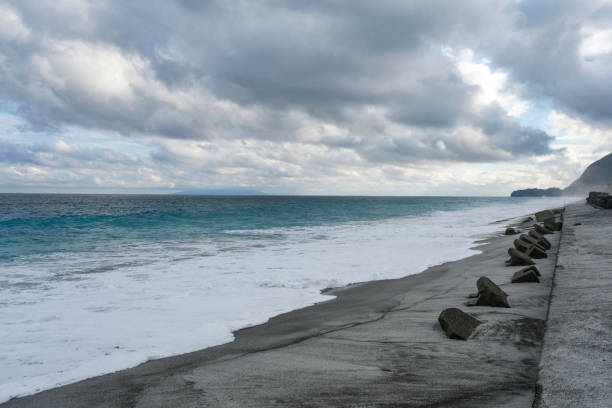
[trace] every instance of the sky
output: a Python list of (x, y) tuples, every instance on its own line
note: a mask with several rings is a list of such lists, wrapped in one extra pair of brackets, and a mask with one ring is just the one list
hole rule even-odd
[(252, 190), (273, 194), (406, 195), (506, 195), (517, 188), (567, 186), (593, 161), (612, 151), (612, 5), (611, 1), (493, 0), (471, 1), (304, 1), (95, 0), (0, 0), (0, 192), (168, 193), (187, 190)]

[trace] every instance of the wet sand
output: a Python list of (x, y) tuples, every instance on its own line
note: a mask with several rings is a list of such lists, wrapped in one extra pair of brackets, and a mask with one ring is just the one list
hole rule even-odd
[[(235, 342), (195, 352), (148, 362), (133, 368), (93, 378), (1, 404), (1, 408), (18, 407), (364, 407), (530, 407), (533, 400), (560, 232), (546, 237), (553, 243), (547, 259), (536, 260), (542, 276), (540, 283), (510, 284), (512, 274), (522, 267), (506, 267), (507, 250), (518, 235), (502, 236), (506, 222), (501, 222), (498, 235), (488, 237), (477, 245), (482, 254), (433, 267), (422, 273), (399, 279), (368, 282), (335, 291), (336, 299), (275, 317), (265, 324), (237, 331)], [(474, 315), (483, 322), (468, 341), (447, 339), (437, 321), (439, 313), (447, 307), (458, 307)], [(467, 295), (476, 292), (476, 279), (486, 275), (508, 293), (512, 308), (466, 307)]]

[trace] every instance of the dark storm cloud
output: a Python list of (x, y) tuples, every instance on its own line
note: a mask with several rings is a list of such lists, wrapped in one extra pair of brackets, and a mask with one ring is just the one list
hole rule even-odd
[[(441, 53), (441, 46), (468, 47), (509, 72), (512, 81), (529, 84), (529, 96), (546, 98), (576, 113), (601, 120), (612, 119), (611, 72), (599, 68), (612, 62), (607, 54), (585, 62), (580, 55), (583, 22), (604, 28), (610, 20), (609, 9), (590, 2), (582, 7), (570, 2), (461, 2), (321, 1), (309, 2), (133, 1), (75, 2), (64, 7), (49, 1), (28, 0), (11, 2), (29, 32), (18, 38), (0, 37), (0, 97), (19, 103), (22, 114), (33, 126), (44, 129), (70, 125), (117, 131), (127, 135), (159, 135), (163, 137), (207, 140), (251, 138), (278, 141), (301, 140), (304, 122), (330, 124), (349, 132), (344, 137), (323, 135), (315, 142), (325, 146), (350, 148), (366, 160), (403, 162), (424, 159), (467, 161), (504, 160), (516, 155), (542, 155), (550, 152), (551, 137), (542, 131), (522, 126), (495, 105), (480, 110), (473, 103), (478, 88), (463, 81), (452, 61)], [(107, 76), (96, 74), (108, 66), (114, 70)], [(480, 135), (477, 142), (468, 143), (475, 131)], [(376, 119), (368, 116), (372, 108), (378, 113)]]
[[(517, 154), (527, 154), (530, 152), (537, 155), (545, 154), (550, 152), (549, 144), (553, 138), (541, 130), (530, 127), (520, 126), (514, 121), (503, 115), (501, 109), (497, 106), (491, 106), (476, 116), (476, 122), (478, 126), (485, 134), (489, 135), (496, 145), (505, 151)], [(515, 136), (512, 138), (507, 138), (510, 134)]]
[(446, 76), (423, 76), (414, 88), (415, 92), (398, 94), (392, 105), (392, 119), (410, 125), (426, 127), (438, 127), (445, 128), (454, 126), (463, 118), (470, 117), (470, 100), (478, 90), (471, 86), (465, 84), (450, 68)]

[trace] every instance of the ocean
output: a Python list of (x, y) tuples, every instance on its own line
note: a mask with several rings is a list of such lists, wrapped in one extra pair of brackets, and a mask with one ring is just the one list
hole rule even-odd
[(502, 233), (506, 224), (495, 222), (572, 202), (569, 198), (392, 197), (221, 196), (0, 194), (0, 401), (136, 365), (147, 360), (192, 351), (233, 340), (232, 331), (260, 323), (278, 314), (332, 298), (320, 290), (369, 280), (396, 278), (424, 271), (427, 267), (473, 255), (474, 241), (486, 235)]

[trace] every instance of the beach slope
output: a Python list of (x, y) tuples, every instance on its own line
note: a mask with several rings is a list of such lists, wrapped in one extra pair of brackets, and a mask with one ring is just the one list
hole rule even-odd
[[(517, 236), (502, 236), (503, 222), (498, 235), (489, 237), (477, 246), (481, 253), (462, 260), (433, 267), (423, 273), (399, 279), (369, 282), (336, 291), (336, 299), (275, 317), (265, 324), (237, 331), (235, 342), (191, 353), (148, 362), (136, 367), (9, 401), (2, 408), (24, 407), (310, 407), (352, 406), (357, 407), (529, 407), (533, 401), (545, 321), (560, 234), (548, 235), (552, 245), (548, 258), (536, 261), (542, 275), (540, 283), (511, 284), (511, 275), (522, 267), (506, 267), (507, 251)], [(457, 307), (473, 314), (483, 322), (468, 341), (447, 339), (437, 321), (440, 311), (450, 307)], [(467, 295), (476, 292), (476, 280), (485, 275), (509, 293), (510, 308), (466, 307)], [(517, 226), (524, 229), (533, 222)]]

